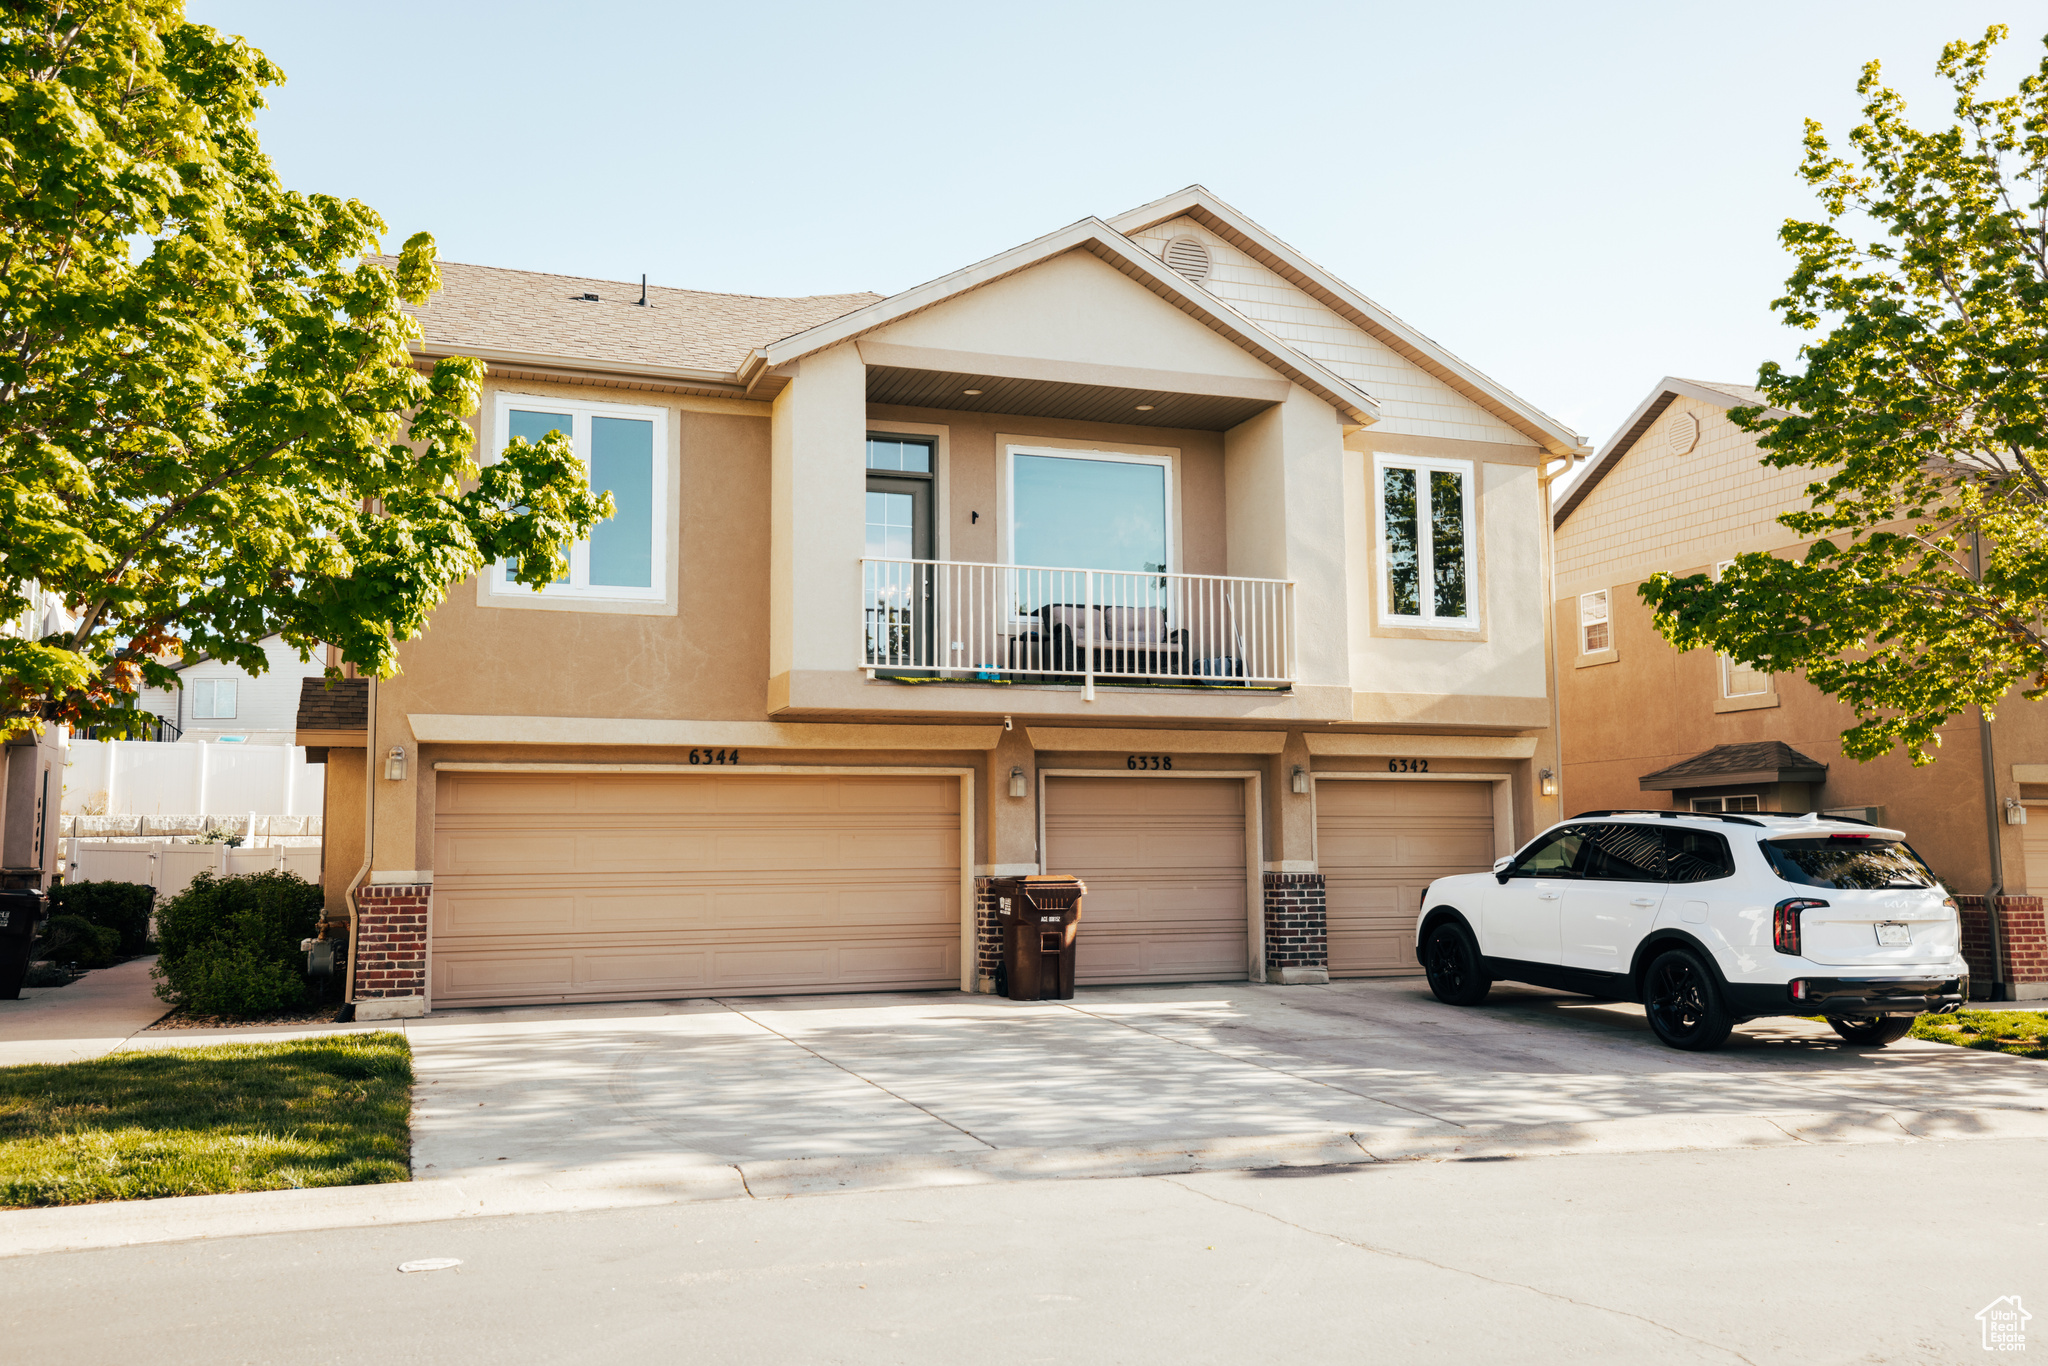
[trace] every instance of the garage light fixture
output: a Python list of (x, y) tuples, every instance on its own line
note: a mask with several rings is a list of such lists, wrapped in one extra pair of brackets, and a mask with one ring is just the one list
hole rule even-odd
[(1008, 793), (1011, 798), (1025, 798), (1028, 794), (1028, 785), (1024, 770), (1019, 766), (1013, 766), (1009, 778)]
[(1558, 795), (1558, 785), (1551, 769), (1544, 768), (1539, 770), (1540, 792), (1544, 797), (1553, 797)]
[(403, 746), (394, 746), (390, 749), (385, 766), (385, 777), (392, 781), (403, 781), (406, 775), (406, 753)]
[(1292, 772), (1292, 792), (1299, 795), (1307, 795), (1310, 790), (1308, 773), (1303, 765), (1295, 765)]

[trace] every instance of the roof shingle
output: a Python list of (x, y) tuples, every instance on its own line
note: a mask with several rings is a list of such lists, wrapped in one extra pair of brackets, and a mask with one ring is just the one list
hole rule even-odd
[(368, 682), (366, 678), (342, 679), (330, 683), (325, 678), (309, 677), (302, 679), (296, 724), (299, 730), (366, 730), (368, 715)]
[(1770, 741), (1720, 745), (1640, 779), (1639, 790), (1672, 790), (1751, 783), (1824, 782), (1828, 765), (1801, 753), (1781, 741)]

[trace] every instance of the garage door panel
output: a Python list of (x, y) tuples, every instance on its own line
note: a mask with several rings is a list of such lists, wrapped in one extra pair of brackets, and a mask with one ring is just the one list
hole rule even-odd
[(1326, 882), (1328, 964), (1333, 977), (1417, 973), (1412, 937), (1422, 892), (1434, 877), (1489, 869), (1494, 858), (1493, 789), (1491, 782), (1425, 781), (1388, 782), (1322, 779), (1316, 785), (1318, 862)]
[(434, 990), (444, 1002), (601, 999), (759, 991), (824, 991), (957, 985), (960, 965), (961, 880), (958, 780), (950, 777), (842, 777), (838, 775), (554, 775), (451, 773), (438, 786)]
[(1233, 779), (1093, 778), (1049, 778), (1046, 793), (1047, 872), (1078, 874), (1089, 885), (1076, 952), (1076, 980), (1085, 983), (1243, 979), (1247, 972), (1246, 855), (1242, 782)]

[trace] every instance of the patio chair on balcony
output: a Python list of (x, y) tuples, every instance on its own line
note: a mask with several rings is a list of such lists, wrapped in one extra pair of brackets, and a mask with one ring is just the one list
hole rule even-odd
[(1049, 669), (1067, 673), (1082, 673), (1090, 618), (1093, 622), (1095, 673), (1107, 675), (1145, 676), (1188, 673), (1188, 632), (1169, 628), (1164, 607), (1092, 607), (1066, 603), (1043, 605), (1027, 615), (1038, 618), (1039, 626), (1012, 639), (1011, 666), (1020, 669)]

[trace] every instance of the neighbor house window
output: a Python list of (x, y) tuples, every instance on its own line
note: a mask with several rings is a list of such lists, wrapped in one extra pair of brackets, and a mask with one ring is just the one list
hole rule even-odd
[[(588, 539), (569, 546), (569, 572), (543, 590), (544, 595), (629, 600), (661, 600), (666, 594), (660, 576), (666, 563), (667, 507), (666, 413), (662, 409), (505, 395), (498, 401), (495, 455), (516, 436), (536, 444), (551, 431), (564, 433), (586, 466), (592, 490), (613, 495), (615, 514), (594, 526)], [(513, 580), (517, 561), (507, 560), (497, 568), (499, 593), (526, 593), (532, 589)]]
[(1579, 620), (1582, 654), (1593, 654), (1608, 650), (1613, 646), (1610, 627), (1608, 589), (1580, 595), (1579, 602)]
[(1380, 455), (1376, 457), (1374, 495), (1380, 538), (1379, 586), (1382, 621), (1394, 625), (1473, 628), (1479, 624), (1475, 598), (1477, 585), (1472, 463), (1468, 462)]
[(1760, 810), (1759, 798), (1755, 795), (1736, 795), (1736, 796), (1692, 798), (1690, 807), (1691, 811), (1697, 813), (1731, 813), (1756, 812)]
[(230, 678), (196, 680), (187, 685), (191, 689), (192, 717), (196, 720), (219, 719), (234, 719), (237, 715), (236, 679)]
[[(1772, 680), (1769, 674), (1724, 654), (1717, 657), (1723, 698), (1731, 699), (1750, 696), (1768, 695), (1772, 690)], [(1733, 561), (1725, 561), (1715, 565), (1714, 576), (1717, 581)]]

